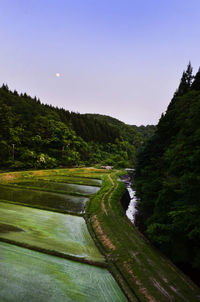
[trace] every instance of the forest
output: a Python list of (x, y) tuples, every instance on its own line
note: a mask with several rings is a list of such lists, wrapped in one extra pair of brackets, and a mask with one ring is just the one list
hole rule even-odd
[(15, 90), (14, 92), (9, 89), (7, 85), (3, 84), (0, 91), (0, 169), (10, 169), (10, 170), (50, 168), (100, 164), (118, 167), (124, 167), (133, 166), (135, 162), (135, 155), (138, 148), (143, 144), (146, 139), (146, 132), (142, 133), (135, 128), (113, 118), (101, 115), (89, 114), (81, 114), (69, 111), (64, 109), (41, 103), (39, 99), (30, 97), (26, 93), (20, 94)]
[(183, 270), (190, 270), (199, 274), (200, 268), (200, 163), (200, 68), (194, 77), (193, 72), (190, 62), (181, 79), (180, 84), (171, 101), (167, 109), (166, 113), (162, 115), (153, 135), (140, 150), (137, 159), (136, 167), (135, 184), (136, 192), (138, 201), (137, 206), (136, 224), (139, 228), (149, 239), (158, 248)]

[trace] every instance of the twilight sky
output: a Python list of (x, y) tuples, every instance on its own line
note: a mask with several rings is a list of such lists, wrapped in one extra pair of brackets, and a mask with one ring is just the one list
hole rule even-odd
[(195, 73), (200, 65), (200, 0), (194, 0), (33, 0), (0, 0), (0, 84), (7, 83), (10, 89), (25, 92), (32, 96), (37, 96), (42, 102), (80, 113), (100, 113), (115, 117), (129, 124), (156, 124), (162, 112), (164, 112), (178, 85), (183, 71), (190, 59)]

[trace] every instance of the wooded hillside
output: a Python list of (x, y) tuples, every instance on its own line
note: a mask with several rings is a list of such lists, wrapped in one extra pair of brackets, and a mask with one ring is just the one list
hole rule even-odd
[(7, 85), (3, 85), (0, 90), (0, 169), (52, 168), (59, 166), (89, 165), (99, 163), (106, 165), (112, 165), (124, 167), (131, 166), (135, 163), (135, 154), (136, 150), (143, 142), (145, 138), (140, 133), (124, 123), (114, 119), (114, 123), (99, 115), (88, 115), (71, 112), (67, 110), (43, 104), (36, 98), (32, 98), (25, 93), (20, 95), (15, 91), (10, 91)]
[(188, 267), (192, 269), (200, 269), (200, 164), (200, 69), (193, 78), (191, 65), (189, 64), (186, 71), (184, 71), (179, 87), (169, 105), (165, 114), (163, 114), (158, 124), (155, 133), (142, 149), (137, 159), (136, 178), (136, 188), (138, 200), (138, 213), (136, 218), (136, 222), (140, 229), (147, 235), (149, 239), (177, 264), (181, 267)]

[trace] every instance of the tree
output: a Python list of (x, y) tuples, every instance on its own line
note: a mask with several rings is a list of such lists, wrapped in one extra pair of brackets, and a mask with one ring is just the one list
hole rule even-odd
[(194, 78), (194, 80), (191, 86), (191, 89), (194, 90), (200, 90), (200, 67)]
[[(199, 220), (200, 210), (200, 144), (200, 124), (199, 120), (200, 108), (200, 69), (198, 72), (192, 84), (192, 69), (190, 64), (187, 69), (183, 74), (183, 78), (179, 87), (179, 93), (174, 96), (167, 109), (166, 114), (161, 117), (154, 134), (138, 155), (137, 160), (135, 182), (136, 192), (138, 199), (138, 212), (136, 218), (137, 225), (159, 249), (169, 257), (177, 264), (181, 266), (186, 265), (191, 268), (200, 268), (200, 224)], [(180, 88), (183, 88), (185, 82), (185, 91), (180, 94)]]
[(187, 67), (186, 71), (183, 72), (181, 80), (178, 88), (176, 92), (175, 91), (175, 96), (181, 96), (188, 92), (191, 86), (192, 81), (193, 77), (192, 72), (193, 69), (190, 62), (189, 63)]

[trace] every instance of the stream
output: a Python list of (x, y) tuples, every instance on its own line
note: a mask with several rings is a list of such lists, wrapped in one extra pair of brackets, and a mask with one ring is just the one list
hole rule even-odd
[(129, 195), (128, 197), (126, 192), (125, 194), (121, 201), (123, 207), (125, 211), (127, 216), (134, 225), (135, 217), (137, 200), (136, 199), (135, 192), (132, 187), (133, 181), (133, 177), (134, 169), (132, 169), (126, 168), (127, 174), (120, 177), (120, 179), (126, 186)]
[[(135, 194), (135, 192), (132, 187), (133, 183), (134, 171), (134, 169), (126, 169), (127, 173), (127, 174), (120, 176), (120, 180), (125, 184), (127, 189), (121, 199), (121, 204), (126, 214), (126, 215), (133, 224), (135, 224), (135, 215), (137, 210), (136, 207), (137, 200)], [(196, 285), (200, 287), (200, 273), (199, 269), (192, 268), (192, 267), (184, 263), (177, 263), (176, 265), (187, 275), (191, 278)]]

